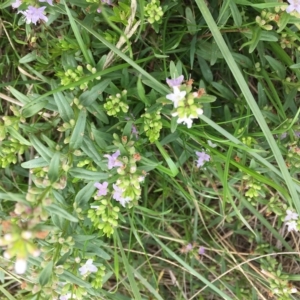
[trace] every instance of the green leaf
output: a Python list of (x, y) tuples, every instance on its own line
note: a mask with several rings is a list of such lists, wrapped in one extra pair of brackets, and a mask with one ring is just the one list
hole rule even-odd
[(39, 282), (41, 286), (45, 286), (49, 281), (52, 276), (53, 272), (53, 261), (50, 261), (46, 266), (41, 272), (39, 278)]
[(209, 83), (211, 83), (213, 80), (213, 75), (211, 71), (210, 67), (207, 63), (206, 60), (199, 55), (197, 55), (197, 57), (199, 64), (200, 69), (203, 76), (205, 80)]
[(27, 162), (23, 162), (21, 165), (22, 168), (29, 169), (42, 167), (49, 166), (49, 162), (46, 161), (43, 157), (39, 157), (28, 161)]
[(191, 35), (194, 35), (196, 33), (197, 29), (197, 25), (192, 11), (190, 7), (186, 7), (185, 11), (187, 26), (188, 30)]
[(18, 131), (11, 126), (7, 126), (9, 127), (6, 127), (7, 131), (10, 133), (11, 137), (12, 137), (17, 140), (22, 144), (24, 145), (31, 146), (31, 143), (24, 138)]
[(141, 76), (139, 76), (137, 82), (137, 91), (139, 98), (145, 105), (146, 106), (150, 106), (150, 104), (148, 98), (146, 97), (145, 90), (142, 83), (141, 78)]
[(95, 191), (94, 182), (90, 182), (76, 194), (75, 201), (76, 202), (78, 207), (85, 205), (91, 198)]
[(210, 103), (216, 101), (217, 97), (210, 95), (205, 94), (203, 95), (199, 98), (197, 100), (197, 98), (194, 100), (200, 103)]
[(255, 27), (252, 31), (252, 38), (250, 42), (249, 53), (251, 53), (256, 49), (257, 45), (260, 40), (262, 31), (260, 27)]
[(46, 206), (45, 207), (46, 210), (52, 214), (53, 214), (62, 218), (68, 220), (72, 222), (78, 222), (78, 219), (65, 210), (56, 204), (54, 202), (53, 204)]
[(111, 80), (109, 79), (105, 79), (98, 84), (92, 87), (91, 89), (84, 92), (79, 96), (80, 104), (86, 107), (90, 106), (99, 96), (99, 95), (103, 93), (107, 86), (110, 84)]
[(87, 113), (85, 109), (84, 109), (80, 111), (79, 115), (72, 133), (70, 140), (69, 145), (71, 149), (77, 149), (81, 146), (83, 141), (85, 128)]
[[(60, 116), (63, 120), (64, 122), (68, 122), (72, 119), (74, 119), (74, 113), (72, 108), (71, 107), (69, 102), (63, 94), (62, 92), (54, 92), (53, 95), (56, 105), (57, 105)], [(55, 81), (53, 79), (51, 82), (51, 86), (54, 91), (57, 87), (57, 85)]]
[(129, 281), (131, 288), (132, 294), (133, 292), (134, 298), (136, 300), (142, 300), (136, 280), (134, 277), (133, 269), (129, 264), (128, 260), (124, 252), (123, 245), (117, 232), (114, 233), (114, 234), (116, 241), (121, 253), (122, 259), (122, 264), (123, 264)]
[(36, 50), (32, 51), (31, 53), (29, 53), (20, 59), (19, 62), (21, 64), (25, 64), (36, 60), (37, 56)]
[(285, 79), (286, 75), (286, 68), (278, 61), (272, 57), (271, 56), (265, 55), (265, 57), (269, 63), (272, 68), (276, 73), (280, 79)]
[(289, 13), (285, 12), (281, 12), (279, 16), (280, 16), (278, 21), (277, 24), (278, 26), (277, 33), (279, 33), (286, 28), (287, 25), (290, 20), (291, 16)]
[(100, 162), (102, 161), (101, 156), (100, 156), (98, 151), (95, 146), (94, 143), (89, 137), (85, 136), (83, 140), (83, 145), (82, 143), (81, 148), (85, 154), (89, 156), (95, 163), (101, 167), (103, 166)]
[(74, 178), (83, 179), (91, 181), (97, 181), (106, 180), (109, 176), (109, 174), (108, 173), (98, 172), (91, 171), (80, 168), (71, 168), (69, 171), (69, 172)]
[(234, 1), (230, 1), (229, 4), (232, 15), (234, 22), (237, 27), (241, 27), (242, 25), (242, 17), (235, 2)]
[(42, 144), (34, 135), (30, 135), (29, 138), (32, 144), (35, 149), (44, 159), (46, 161), (47, 161), (49, 164), (54, 154), (54, 152)]
[(155, 144), (158, 149), (164, 158), (166, 162), (167, 163), (172, 175), (172, 177), (175, 177), (179, 172), (178, 168), (177, 167), (171, 158), (165, 150), (157, 140), (155, 143)]
[(24, 116), (26, 118), (30, 117), (37, 114), (37, 113), (45, 107), (48, 103), (48, 101), (46, 100), (42, 100), (37, 102), (35, 100), (31, 102), (26, 104), (22, 109), (22, 116)]
[(63, 282), (64, 281), (72, 283), (81, 287), (89, 288), (91, 287), (89, 283), (85, 281), (78, 277), (66, 270), (65, 269), (64, 273), (59, 276), (60, 280), (61, 278)]
[(59, 177), (60, 165), (60, 152), (56, 152), (53, 156), (50, 162), (49, 167), (48, 176), (50, 180), (52, 183), (56, 181)]

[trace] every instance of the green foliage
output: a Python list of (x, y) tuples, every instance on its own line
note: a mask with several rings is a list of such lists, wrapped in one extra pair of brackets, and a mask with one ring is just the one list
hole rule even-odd
[[(182, 1), (178, 0), (120, 1), (73, 0), (41, 2), (24, 0), (19, 7), (11, 8), (11, 0), (0, 4), (1, 49), (0, 68), (2, 76), (0, 96), (0, 205), (1, 299), (159, 299), (268, 299), (297, 299), (299, 287), (297, 244), (296, 239), (300, 226), (299, 182), (300, 166), (300, 131), (298, 93), (300, 89), (300, 46), (299, 42), (300, 14), (283, 1)], [(45, 17), (33, 24), (32, 14), (27, 11), (29, 5), (44, 8)]]

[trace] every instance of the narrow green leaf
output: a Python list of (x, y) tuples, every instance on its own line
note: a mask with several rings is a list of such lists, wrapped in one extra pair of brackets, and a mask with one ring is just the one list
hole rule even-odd
[(129, 264), (128, 260), (125, 254), (123, 249), (123, 245), (117, 232), (115, 232), (114, 235), (117, 241), (118, 246), (120, 250), (122, 258), (122, 264), (124, 265), (126, 273), (128, 277), (130, 283), (132, 294), (133, 292), (134, 298), (136, 300), (142, 300), (136, 280), (133, 275), (134, 274), (132, 269)]
[(21, 144), (29, 146), (31, 146), (31, 143), (24, 138), (18, 131), (11, 126), (6, 127), (7, 130), (14, 139), (18, 140)]
[(32, 144), (35, 149), (45, 160), (46, 161), (50, 163), (51, 160), (54, 154), (54, 152), (42, 144), (34, 135), (30, 135), (29, 138)]
[(91, 89), (84, 92), (79, 96), (80, 104), (84, 106), (85, 107), (92, 105), (99, 96), (101, 94), (102, 94), (109, 84), (110, 84), (111, 80), (109, 79), (105, 79), (98, 84), (92, 87)]
[(192, 11), (190, 7), (186, 7), (185, 11), (187, 26), (188, 30), (191, 35), (194, 35), (196, 33), (197, 29), (197, 27), (195, 19)]
[(237, 27), (241, 27), (242, 25), (242, 20), (243, 22), (242, 17), (240, 11), (239, 11), (237, 6), (235, 2), (231, 0), (229, 4), (232, 15), (234, 22)]
[(71, 26), (76, 39), (80, 48), (87, 63), (92, 64), (93, 64), (93, 62), (90, 55), (89, 55), (87, 47), (84, 42), (81, 35), (80, 31), (78, 28), (76, 23), (75, 22), (71, 12), (66, 2), (64, 2), (65, 6), (65, 9), (67, 13), (69, 20)]
[(57, 180), (59, 176), (60, 166), (60, 152), (56, 152), (53, 156), (50, 162), (49, 167), (48, 176), (50, 180), (52, 183), (56, 181)]
[(44, 167), (49, 165), (49, 161), (48, 163), (43, 157), (38, 157), (40, 158), (36, 158), (26, 162), (23, 162), (21, 165), (22, 168), (29, 169), (35, 168)]
[(19, 62), (21, 64), (25, 64), (36, 60), (37, 56), (36, 50), (32, 51), (31, 53), (29, 53), (20, 59)]
[(46, 266), (41, 272), (39, 278), (39, 282), (41, 286), (45, 286), (49, 281), (53, 273), (53, 261), (50, 261)]
[(173, 178), (174, 177), (178, 174), (179, 171), (177, 167), (173, 161), (165, 150), (157, 140), (155, 143), (155, 144), (158, 149), (164, 158), (170, 169)]
[(78, 222), (78, 219), (65, 210), (56, 204), (54, 202), (53, 204), (46, 206), (45, 207), (46, 210), (52, 214), (56, 215), (64, 219), (68, 220), (72, 222)]
[(82, 109), (80, 112), (74, 128), (70, 139), (69, 145), (71, 149), (77, 149), (81, 146), (83, 141), (85, 128), (87, 113), (85, 109)]
[(48, 101), (46, 100), (44, 100), (37, 102), (35, 100), (31, 102), (26, 104), (22, 109), (22, 115), (26, 118), (30, 117), (37, 114), (38, 112), (44, 108), (48, 103)]
[(94, 182), (90, 182), (76, 194), (75, 201), (76, 202), (78, 207), (82, 206), (80, 205), (85, 205), (91, 198), (95, 191)]
[(285, 79), (286, 75), (286, 68), (278, 61), (272, 57), (271, 56), (265, 55), (265, 57), (269, 63), (272, 68), (276, 73), (280, 79)]
[(66, 270), (65, 269), (64, 273), (59, 276), (61, 280), (72, 283), (81, 287), (84, 287), (88, 289), (91, 288), (90, 284), (86, 281), (85, 281), (78, 277)]
[[(63, 94), (62, 92), (54, 92), (53, 95), (56, 105), (57, 105), (60, 116), (63, 120), (64, 122), (68, 122), (72, 119), (74, 119), (74, 113), (72, 108), (71, 107), (69, 102)], [(54, 91), (57, 87), (57, 85), (55, 81), (53, 79), (51, 82), (51, 86)]]
[(141, 78), (141, 76), (139, 76), (137, 82), (137, 91), (139, 98), (145, 105), (146, 106), (150, 106), (150, 104), (148, 98), (146, 97), (145, 90), (142, 83)]
[(96, 172), (87, 170), (80, 168), (71, 168), (69, 171), (70, 174), (75, 178), (88, 180), (93, 181), (98, 181), (105, 180), (109, 177), (108, 173)]

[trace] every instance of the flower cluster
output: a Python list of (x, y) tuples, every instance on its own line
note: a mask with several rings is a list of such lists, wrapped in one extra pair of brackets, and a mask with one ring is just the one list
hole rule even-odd
[(127, 137), (123, 136), (121, 140), (115, 134), (115, 145), (122, 149), (123, 156), (121, 156), (121, 151), (118, 150), (112, 154), (105, 154), (104, 157), (108, 159), (107, 166), (108, 170), (117, 169), (117, 180), (111, 183), (107, 181), (101, 182), (97, 182), (93, 185), (98, 189), (95, 198), (96, 202), (92, 204), (91, 208), (88, 212), (88, 216), (91, 220), (95, 227), (103, 231), (103, 233), (109, 236), (114, 232), (114, 227), (118, 226), (118, 215), (120, 208), (114, 204), (114, 201), (118, 201), (121, 206), (125, 207), (127, 206), (132, 207), (140, 197), (141, 193), (141, 189), (140, 184), (144, 179), (146, 173), (143, 171), (138, 169), (136, 164), (141, 158), (140, 154), (136, 152), (133, 141), (127, 141)]
[[(36, 6), (29, 5), (26, 10), (21, 10), (17, 12), (20, 13), (24, 15), (26, 20), (27, 25), (28, 24), (32, 23), (36, 25), (37, 23), (38, 22), (43, 21), (47, 22), (48, 20), (47, 16), (44, 13), (46, 6), (38, 7), (34, 7)], [(22, 0), (16, 0), (12, 5), (13, 8), (16, 9), (20, 7), (23, 3), (22, 4)], [(50, 5), (53, 6), (53, 0), (39, 0), (39, 2), (46, 2)]]
[(284, 219), (285, 225), (286, 225), (289, 227), (287, 228), (288, 232), (295, 230), (294, 231), (298, 232), (299, 229), (298, 228), (299, 215), (291, 210), (289, 208), (286, 212), (286, 215)]
[(156, 22), (160, 23), (163, 15), (164, 14), (161, 6), (160, 5), (160, 1), (158, 0), (151, 0), (151, 2), (149, 3), (144, 7), (145, 15), (146, 16), (149, 23), (152, 24)]
[(181, 248), (180, 251), (182, 253), (190, 253), (200, 255), (204, 255), (205, 253), (205, 248), (202, 246), (197, 246), (197, 244), (195, 243), (192, 244), (190, 243), (186, 245)]
[(204, 113), (203, 111), (194, 99), (200, 98), (198, 92), (191, 92), (192, 88), (191, 85), (186, 84), (182, 84), (184, 79), (183, 74), (177, 78), (173, 79), (166, 79), (167, 84), (173, 89), (173, 93), (166, 95), (167, 99), (172, 101), (174, 106), (174, 110), (172, 113), (173, 118), (178, 116), (177, 123), (181, 123), (186, 124), (188, 128), (192, 128), (193, 119), (197, 118)]
[(111, 95), (106, 99), (106, 103), (104, 104), (104, 108), (109, 116), (116, 116), (122, 111), (123, 113), (127, 113), (129, 108), (130, 107), (126, 104), (127, 100), (127, 90), (124, 90), (120, 93), (115, 94), (117, 95)]

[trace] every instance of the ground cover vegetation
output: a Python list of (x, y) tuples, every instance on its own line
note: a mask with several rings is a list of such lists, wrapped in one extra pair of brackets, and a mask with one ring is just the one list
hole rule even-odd
[(148, 0), (8, 0), (0, 2), (0, 69), (1, 73), (0, 94), (0, 250), (0, 299), (23, 299), (113, 299), (118, 300), (167, 299), (300, 299), (299, 269), (300, 157), (299, 91), (300, 87), (300, 1), (248, 0)]

